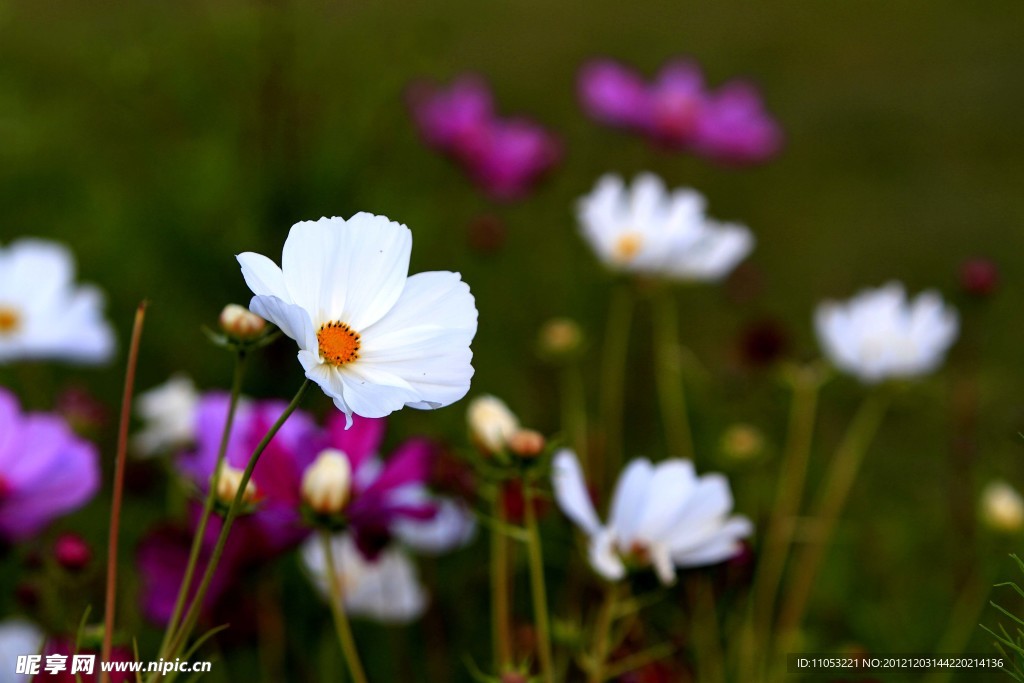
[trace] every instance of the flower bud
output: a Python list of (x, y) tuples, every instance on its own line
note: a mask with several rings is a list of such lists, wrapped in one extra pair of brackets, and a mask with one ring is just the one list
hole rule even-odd
[(467, 417), (471, 436), (476, 445), (486, 453), (494, 454), (503, 451), (506, 447), (509, 439), (520, 427), (518, 418), (514, 415), (503, 401), (491, 395), (484, 395), (475, 399), (470, 403), (467, 413)]
[(54, 556), (58, 564), (70, 571), (79, 571), (87, 565), (92, 557), (92, 550), (85, 540), (76, 534), (70, 533), (60, 534), (53, 545)]
[(542, 453), (546, 444), (544, 436), (535, 430), (525, 429), (519, 429), (512, 434), (508, 439), (507, 443), (509, 451), (522, 458), (532, 458), (536, 457)]
[(573, 319), (561, 317), (549, 320), (542, 327), (539, 334), (539, 348), (542, 356), (552, 359), (562, 359), (577, 353), (582, 348), (584, 340), (582, 329)]
[(764, 448), (764, 437), (760, 430), (750, 424), (738, 423), (726, 429), (721, 439), (720, 447), (723, 454), (731, 459), (740, 460), (749, 460), (761, 454)]
[(1000, 275), (997, 266), (990, 260), (983, 258), (974, 258), (964, 261), (959, 267), (959, 277), (961, 288), (970, 295), (980, 298), (988, 297), (995, 293), (999, 285)]
[[(240, 487), (243, 475), (243, 471), (235, 468), (224, 462), (221, 467), (217, 485), (216, 494), (219, 501), (226, 505), (231, 505)], [(247, 483), (243, 498), (243, 503), (251, 503), (256, 499), (257, 493), (256, 485), (250, 479)]]
[(334, 515), (341, 513), (348, 501), (351, 490), (352, 471), (349, 461), (343, 452), (333, 449), (322, 451), (313, 464), (308, 467), (303, 475), (301, 489), (303, 499), (317, 514)]
[(1011, 533), (1019, 532), (1024, 526), (1024, 499), (1018, 491), (1005, 481), (997, 480), (990, 483), (983, 489), (980, 500), (981, 516), (984, 522), (992, 529), (996, 531)]
[(219, 323), (222, 331), (231, 337), (240, 340), (251, 340), (262, 334), (266, 326), (266, 321), (242, 306), (235, 304), (228, 304), (222, 311), (219, 317)]

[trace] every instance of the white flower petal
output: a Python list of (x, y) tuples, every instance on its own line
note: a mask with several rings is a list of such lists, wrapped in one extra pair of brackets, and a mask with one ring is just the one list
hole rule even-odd
[(578, 459), (575, 453), (567, 449), (561, 449), (554, 457), (552, 468), (552, 482), (555, 498), (561, 510), (589, 536), (597, 534), (600, 528), (600, 522), (590, 498)]
[(241, 267), (244, 280), (255, 296), (274, 296), (287, 303), (294, 303), (285, 283), (282, 271), (274, 262), (265, 256), (251, 252), (246, 252), (235, 256)]
[(651, 502), (649, 495), (653, 473), (653, 468), (649, 460), (639, 458), (630, 462), (618, 480), (613, 496), (609, 516), (609, 527), (615, 529), (620, 539), (628, 543), (637, 533), (647, 505)]
[(249, 308), (253, 312), (279, 327), (285, 335), (298, 342), (301, 349), (317, 353), (319, 347), (315, 331), (307, 311), (296, 304), (290, 304), (275, 296), (256, 296), (251, 299)]
[(616, 538), (613, 532), (609, 530), (601, 530), (591, 538), (589, 557), (592, 566), (596, 572), (606, 579), (613, 581), (622, 579), (626, 574), (626, 569), (616, 550)]

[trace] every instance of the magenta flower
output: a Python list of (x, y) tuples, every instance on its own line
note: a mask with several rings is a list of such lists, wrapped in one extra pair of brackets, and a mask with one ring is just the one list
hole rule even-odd
[(444, 153), (451, 153), (466, 145), (472, 145), (475, 139), (483, 134), (495, 118), (492, 95), (485, 81), (480, 77), (469, 75), (455, 80), (446, 91), (426, 83), (417, 83), (410, 88), (408, 98), (413, 117), (418, 129), (426, 144)]
[[(190, 522), (189, 526), (165, 524), (152, 529), (140, 542), (137, 550), (136, 561), (141, 582), (139, 597), (142, 614), (153, 623), (162, 626), (170, 620), (187, 565), (193, 536), (198, 522), (200, 508), (194, 505), (190, 511)], [(204, 598), (202, 614), (207, 616), (247, 568), (271, 558), (275, 553), (269, 552), (265, 542), (266, 536), (252, 517), (240, 517), (233, 526), (224, 551)], [(189, 603), (194, 598), (200, 577), (205, 572), (221, 527), (221, 518), (212, 517), (203, 541), (193, 583), (189, 592)]]
[(522, 117), (500, 118), (494, 110), (492, 95), (485, 81), (477, 76), (462, 76), (445, 89), (424, 83), (413, 84), (409, 92), (409, 103), (414, 121), (425, 143), (454, 160), (480, 188), (493, 198), (503, 200), (515, 199), (527, 193), (545, 173), (558, 163), (562, 155), (561, 144), (553, 134), (537, 123)]
[[(262, 454), (250, 480), (255, 485), (257, 504), (250, 521), (264, 532), (259, 544), (270, 554), (287, 550), (300, 542), (309, 531), (302, 522), (299, 508), (301, 474), (317, 455), (316, 444), (321, 438), (319, 429), (308, 413), (298, 410), (285, 423)], [(184, 473), (206, 492), (217, 461), (217, 456), (228, 408), (229, 395), (212, 391), (201, 398), (196, 409), (196, 449), (180, 457), (179, 464)], [(245, 468), (253, 451), (285, 409), (287, 403), (277, 400), (255, 401), (243, 400), (237, 408), (224, 462), (240, 471)]]
[(716, 93), (707, 90), (699, 65), (689, 60), (675, 60), (667, 63), (649, 84), (639, 73), (612, 60), (602, 59), (587, 63), (581, 70), (578, 84), (579, 98), (588, 115), (604, 124), (638, 133), (666, 148), (689, 151), (720, 163), (739, 165), (765, 161), (777, 153), (782, 143), (782, 134), (777, 123), (764, 109), (760, 96), (754, 86), (736, 81), (725, 84)]
[(474, 522), (469, 512), (453, 501), (431, 495), (426, 485), (434, 463), (439, 454), (438, 446), (426, 439), (416, 438), (401, 443), (386, 461), (380, 461), (378, 454), (387, 422), (383, 419), (355, 418), (352, 427), (346, 431), (344, 415), (334, 412), (328, 419), (324, 447), (341, 451), (348, 459), (353, 475), (351, 501), (345, 509), (344, 514), (359, 550), (371, 560), (395, 538), (421, 552), (442, 552), (467, 542), (474, 532)]
[(64, 420), (56, 415), (41, 413), (23, 413), (14, 395), (0, 388), (0, 536), (10, 540), (21, 540), (36, 534), (56, 518), (81, 507), (91, 499), (98, 489), (100, 472), (96, 447), (75, 435)]
[(760, 162), (773, 156), (780, 150), (783, 140), (782, 132), (775, 120), (765, 111), (761, 98), (754, 85), (735, 81), (723, 86), (706, 100), (703, 113), (699, 118), (694, 147), (697, 153), (722, 163), (738, 165)]

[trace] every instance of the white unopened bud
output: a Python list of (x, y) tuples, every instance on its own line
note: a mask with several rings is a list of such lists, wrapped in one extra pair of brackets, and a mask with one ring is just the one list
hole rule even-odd
[[(225, 463), (222, 464), (217, 482), (216, 494), (220, 502), (230, 506), (240, 487), (244, 472)], [(243, 498), (243, 503), (251, 503), (257, 498), (257, 489), (255, 483), (251, 479), (247, 482)]]
[(242, 306), (235, 304), (228, 304), (222, 311), (219, 318), (219, 323), (222, 330), (231, 337), (241, 340), (248, 340), (253, 339), (262, 334), (266, 326), (266, 321)]
[(351, 466), (348, 459), (343, 452), (333, 449), (327, 449), (321, 453), (303, 474), (301, 489), (303, 500), (318, 514), (339, 514), (344, 508), (350, 496), (352, 475)]
[(1018, 491), (1005, 481), (998, 480), (989, 483), (982, 491), (980, 502), (982, 520), (991, 528), (997, 531), (1013, 533), (1018, 532), (1024, 527), (1024, 499)]
[(497, 453), (502, 451), (506, 448), (509, 438), (520, 429), (520, 422), (503, 401), (492, 395), (483, 395), (473, 400), (468, 407), (467, 416), (471, 436), (478, 447), (488, 453)]

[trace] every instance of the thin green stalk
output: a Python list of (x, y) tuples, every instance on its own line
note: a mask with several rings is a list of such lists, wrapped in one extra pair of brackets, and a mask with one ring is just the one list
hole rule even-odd
[(496, 488), (492, 509), (494, 518), (502, 524), (492, 526), (490, 533), (490, 549), (491, 599), (492, 633), (495, 670), (499, 674), (505, 671), (512, 661), (512, 652), (510, 631), (511, 615), (509, 589), (508, 541), (500, 527), (506, 522), (503, 508), (501, 490)]
[(355, 642), (347, 616), (344, 609), (342, 588), (340, 583), (331, 542), (331, 536), (328, 530), (320, 530), (322, 547), (325, 557), (330, 593), (330, 605), (333, 618), (340, 645), (349, 670), (355, 683), (366, 683), (367, 679), (359, 657)]
[(530, 482), (524, 480), (523, 485), (525, 523), (528, 536), (528, 553), (534, 616), (536, 622), (538, 659), (543, 680), (547, 683), (554, 683), (554, 664), (551, 643), (551, 636), (541, 542), (534, 507), (534, 499), (532, 486)]
[[(132, 400), (141, 338), (145, 317), (147, 302), (143, 301), (138, 307), (135, 313), (124, 384), (119, 426), (111, 507), (107, 564), (105, 606), (105, 625), (101, 649), (101, 660), (109, 661), (112, 648), (116, 609), (119, 537), (129, 430)], [(109, 672), (100, 672), (100, 683), (109, 683)]]
[(695, 636), (695, 641), (700, 680), (704, 682), (725, 683), (725, 658), (722, 650), (721, 631), (710, 582), (704, 576), (693, 576), (687, 584), (688, 593), (693, 611), (693, 618), (691, 631)]
[(208, 523), (214, 507), (221, 473), (240, 396), (244, 369), (245, 354), (243, 350), (238, 350), (235, 357), (230, 399), (215, 466), (201, 517), (194, 536), (186, 569), (178, 594), (172, 615), (167, 625), (159, 651), (160, 657), (164, 657), (179, 624), (200, 554)]
[(608, 677), (606, 673), (610, 648), (611, 629), (614, 619), (618, 596), (618, 586), (614, 583), (608, 583), (605, 588), (605, 596), (595, 624), (594, 635), (594, 642), (592, 646), (588, 683), (603, 683)]
[(574, 360), (566, 363), (561, 371), (561, 395), (562, 427), (568, 436), (570, 444), (580, 459), (586, 472), (593, 472), (593, 467), (589, 457), (587, 446), (587, 419), (585, 387), (579, 363)]
[(254, 450), (242, 475), (237, 492), (228, 510), (211, 557), (181, 628), (172, 641), (171, 647), (166, 658), (174, 656), (187, 641), (198, 619), (207, 590), (222, 556), (229, 532), (242, 507), (246, 489), (256, 465), (263, 452), (291, 414), (297, 409), (312, 382), (306, 378), (289, 405)]
[(808, 465), (817, 413), (817, 402), (823, 379), (820, 369), (813, 366), (795, 367), (790, 378), (793, 394), (784, 460), (780, 471), (775, 502), (771, 513), (762, 557), (755, 579), (753, 592), (754, 610), (755, 646), (760, 652), (767, 652), (768, 643), (778, 590), (792, 541), (792, 528), (803, 499)]
[(604, 343), (601, 381), (601, 413), (604, 436), (603, 465), (592, 472), (599, 493), (603, 493), (605, 484), (620, 469), (623, 459), (622, 433), (624, 391), (629, 339), (633, 308), (633, 293), (627, 284), (617, 286), (611, 297)]
[(654, 351), (656, 366), (656, 382), (670, 456), (693, 460), (694, 452), (681, 365), (677, 315), (674, 298), (670, 290), (666, 289), (654, 294), (652, 317), (654, 337)]
[(778, 631), (784, 649), (789, 636), (801, 623), (817, 576), (838, 518), (844, 507), (849, 493), (854, 483), (867, 448), (875, 436), (883, 418), (889, 402), (888, 394), (883, 391), (876, 391), (867, 397), (855, 417), (837, 451), (827, 472), (813, 516), (818, 524), (816, 538), (803, 547), (794, 564), (795, 573), (792, 579), (780, 613)]

